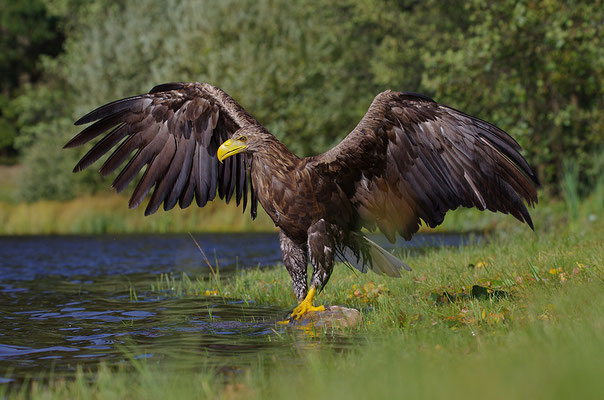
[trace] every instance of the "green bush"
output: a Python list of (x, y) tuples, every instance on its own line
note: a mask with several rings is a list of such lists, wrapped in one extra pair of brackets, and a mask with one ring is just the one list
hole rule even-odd
[[(426, 93), (439, 101), (497, 124), (518, 139), (549, 192), (557, 194), (564, 176), (562, 160), (572, 157), (577, 164), (580, 193), (602, 173), (596, 161), (604, 146), (604, 29), (604, 7), (602, 0), (565, 2), (561, 0), (505, 0), (492, 5), (480, 1), (344, 0), (322, 4), (309, 0), (290, 2), (284, 0), (166, 1), (155, 0), (118, 2), (67, 0), (45, 0), (52, 12), (62, 18), (66, 37), (63, 55), (43, 60), (44, 81), (21, 91), (22, 95), (11, 103), (19, 106), (19, 136), (15, 139), (31, 172), (21, 183), (28, 199), (71, 195), (83, 190), (97, 190), (101, 181), (94, 173), (72, 176), (69, 168), (52, 168), (52, 179), (47, 179), (49, 161), (42, 160), (44, 153), (56, 163), (71, 164), (83, 151), (61, 151), (61, 145), (76, 131), (66, 123), (107, 102), (149, 90), (155, 84), (172, 81), (207, 81), (224, 89), (295, 152), (302, 156), (322, 152), (336, 143), (354, 127), (378, 92), (388, 88)], [(66, 182), (66, 187), (52, 187), (59, 182)]]

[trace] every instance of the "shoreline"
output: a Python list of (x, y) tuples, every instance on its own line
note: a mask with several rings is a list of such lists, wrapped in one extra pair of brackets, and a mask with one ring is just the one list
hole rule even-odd
[[(119, 365), (98, 364), (93, 370), (78, 367), (73, 377), (54, 376), (50, 379), (34, 376), (26, 382), (0, 385), (0, 397), (9, 399), (30, 398), (199, 398), (321, 398), (396, 398), (403, 392), (415, 398), (466, 398), (470, 394), (489, 396), (498, 399), (535, 397), (557, 399), (572, 393), (580, 397), (595, 398), (604, 393), (600, 380), (604, 357), (601, 329), (604, 324), (604, 252), (602, 246), (603, 219), (586, 216), (571, 220), (564, 218), (550, 220), (547, 213), (536, 219), (536, 233), (518, 223), (496, 231), (487, 243), (450, 248), (440, 248), (407, 258), (413, 270), (396, 279), (376, 275), (355, 273), (338, 264), (326, 289), (317, 296), (317, 304), (343, 305), (360, 309), (363, 317), (361, 325), (353, 329), (307, 329), (275, 327), (265, 333), (266, 340), (292, 350), (283, 359), (260, 353), (250, 365), (237, 363), (237, 353), (225, 360), (227, 371), (235, 364), (237, 373), (222, 375), (222, 368), (204, 366), (204, 352), (199, 354), (199, 365), (189, 370), (178, 365), (178, 360), (137, 360), (133, 356), (146, 350), (133, 346), (124, 347), (124, 363)], [(194, 277), (162, 275), (150, 286), (132, 281), (131, 299), (123, 302), (137, 302), (136, 291), (165, 296), (176, 302), (217, 296), (241, 300), (242, 307), (268, 305), (288, 310), (296, 304), (287, 272), (282, 266), (277, 268), (247, 269), (216, 279), (209, 273)], [(347, 351), (336, 350), (329, 344), (342, 337), (352, 343)], [(0, 371), (0, 375), (7, 379), (6, 371)]]

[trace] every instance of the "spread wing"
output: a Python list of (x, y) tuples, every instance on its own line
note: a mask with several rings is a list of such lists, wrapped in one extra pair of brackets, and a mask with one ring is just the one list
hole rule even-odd
[(486, 122), (417, 94), (386, 91), (377, 96), (364, 117), (357, 126), (340, 144), (315, 159), (315, 166), (333, 177), (347, 194), (356, 208), (362, 225), (372, 229), (376, 226), (393, 242), (396, 232), (408, 240), (418, 230), (422, 220), (431, 228), (442, 222), (447, 211), (461, 206), (510, 213), (533, 228), (532, 222), (524, 201), (531, 205), (537, 202), (538, 179), (522, 155), (518, 143), (502, 130)]
[(169, 83), (154, 87), (149, 93), (115, 101), (100, 107), (81, 118), (74, 124), (79, 125), (97, 121), (79, 133), (63, 147), (68, 148), (82, 145), (102, 134), (106, 135), (92, 147), (75, 166), (74, 172), (78, 172), (89, 166), (113, 148), (118, 146), (100, 168), (100, 172), (104, 177), (128, 161), (111, 185), (120, 193), (145, 167), (145, 172), (139, 181), (129, 201), (130, 208), (136, 208), (154, 186), (155, 188), (145, 211), (145, 216), (154, 213), (162, 203), (165, 210), (172, 209), (178, 201), (181, 208), (189, 207), (194, 197), (199, 207), (214, 199), (217, 194), (228, 203), (234, 193), (237, 205), (243, 200), (243, 209), (246, 209), (248, 184), (251, 190), (251, 208), (252, 218), (256, 216), (257, 202), (249, 177), (247, 161), (242, 154), (228, 158), (223, 164), (219, 163), (216, 154), (218, 147), (239, 129), (257, 123), (244, 109), (222, 90), (205, 83)]

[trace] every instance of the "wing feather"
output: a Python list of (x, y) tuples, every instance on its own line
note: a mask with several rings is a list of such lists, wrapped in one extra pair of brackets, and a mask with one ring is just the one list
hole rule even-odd
[(184, 189), (181, 193), (179, 200), (179, 207), (182, 209), (187, 208), (191, 204), (194, 197), (195, 191), (195, 184), (197, 172), (196, 166), (198, 163), (199, 153), (198, 155), (199, 147), (195, 142), (194, 145), (194, 151), (191, 163), (190, 172), (188, 176), (186, 184)]
[[(159, 134), (160, 128), (154, 126), (153, 128), (146, 131), (140, 135), (132, 136), (129, 141), (131, 146), (125, 146), (124, 150), (122, 153), (125, 158), (129, 155), (135, 144), (138, 150), (134, 157), (131, 158), (127, 165), (118, 175), (112, 184), (118, 193), (122, 191), (136, 176), (145, 165), (149, 163), (163, 146), (167, 138)], [(131, 140), (135, 138), (140, 138), (140, 141)]]
[(125, 137), (129, 134), (129, 126), (122, 124), (117, 126), (88, 151), (76, 165), (73, 170), (73, 172), (79, 172), (86, 168), (95, 162), (117, 144)]
[(167, 165), (167, 170), (157, 184), (149, 202), (145, 210), (145, 215), (154, 214), (160, 206), (163, 201), (166, 208), (169, 204), (168, 193), (174, 186), (179, 174), (179, 169), (184, 167), (184, 159), (186, 155), (186, 151), (179, 151), (178, 139), (173, 136), (169, 140), (170, 145), (173, 146), (172, 158), (169, 162), (163, 161), (161, 163)]
[[(104, 176), (111, 174), (129, 160), (111, 184), (119, 193), (144, 170), (129, 201), (129, 207), (134, 208), (141, 204), (150, 191), (155, 188), (145, 211), (146, 216), (156, 212), (162, 203), (165, 210), (171, 210), (178, 202), (182, 208), (189, 206), (194, 198), (200, 208), (214, 199), (217, 193), (228, 202), (235, 192), (238, 205), (243, 197), (243, 211), (247, 205), (247, 159), (241, 155), (230, 157), (224, 165), (217, 161), (216, 152), (221, 143), (228, 139), (238, 130), (258, 123), (245, 110), (223, 91), (209, 84), (175, 82), (156, 86), (147, 94), (120, 99), (97, 108), (78, 120), (75, 125), (91, 123), (66, 144), (66, 148), (80, 146), (104, 134), (103, 138), (91, 148), (75, 166), (74, 172), (83, 170), (115, 148), (100, 168), (100, 173)], [(257, 200), (253, 197), (251, 212), (255, 218)]]
[(179, 202), (186, 188), (191, 173), (195, 147), (195, 141), (188, 137), (184, 136), (179, 138), (179, 150), (177, 153), (178, 158), (174, 162), (182, 160), (182, 164), (176, 164), (176, 169), (178, 172), (178, 176), (172, 189), (166, 193), (168, 197), (164, 204), (164, 210), (170, 210)]
[(126, 111), (121, 111), (119, 112), (105, 117), (84, 129), (73, 138), (66, 144), (65, 143), (64, 148), (70, 148), (79, 146), (84, 144), (95, 138), (123, 121), (123, 117), (126, 115)]
[(446, 212), (461, 206), (509, 213), (533, 227), (525, 202), (531, 205), (537, 202), (538, 180), (528, 163), (521, 155), (518, 143), (502, 130), (484, 121), (435, 102), (427, 97), (411, 93), (386, 91), (376, 97), (365, 116), (353, 131), (339, 144), (328, 152), (314, 158), (312, 166), (331, 176), (342, 188), (354, 188), (347, 192), (359, 215), (359, 223), (371, 229), (376, 226), (392, 241), (397, 233), (409, 240), (423, 222), (432, 227), (442, 223)]
[(143, 176), (137, 185), (133, 193), (129, 202), (129, 208), (137, 208), (149, 192), (153, 186), (157, 184), (165, 174), (173, 158), (176, 147), (173, 136), (169, 135), (166, 124), (164, 124), (157, 136), (159, 139), (155, 148), (148, 146), (149, 152), (153, 154), (151, 161), (148, 165)]

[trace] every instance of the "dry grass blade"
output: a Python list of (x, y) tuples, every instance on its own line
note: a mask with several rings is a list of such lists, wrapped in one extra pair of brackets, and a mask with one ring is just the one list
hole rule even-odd
[(205, 253), (194, 237), (189, 231), (188, 233), (189, 235), (201, 253), (212, 274), (213, 277), (216, 284), (216, 286), (220, 296), (222, 296), (222, 294), (221, 287), (214, 269), (208, 259)]

